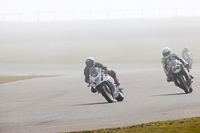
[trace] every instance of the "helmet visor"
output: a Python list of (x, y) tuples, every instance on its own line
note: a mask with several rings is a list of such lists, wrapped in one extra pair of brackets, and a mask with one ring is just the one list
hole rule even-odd
[(87, 61), (86, 64), (88, 68), (92, 68), (94, 65), (94, 61)]
[(164, 58), (165, 57), (169, 55), (170, 53), (170, 51), (163, 53)]
[(90, 72), (90, 73), (92, 77), (96, 77), (98, 75), (98, 71), (96, 67), (95, 67), (91, 69)]

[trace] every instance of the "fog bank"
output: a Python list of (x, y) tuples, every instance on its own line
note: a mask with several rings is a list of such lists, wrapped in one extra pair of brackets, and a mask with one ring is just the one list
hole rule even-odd
[(92, 56), (101, 62), (114, 63), (159, 63), (162, 57), (161, 53), (162, 47), (169, 46), (176, 53), (180, 54), (183, 48), (186, 46), (191, 50), (194, 56), (194, 61), (200, 62), (199, 56), (200, 28), (200, 18), (165, 18), (161, 19), (136, 19), (108, 20), (94, 21), (96, 20), (80, 21), (45, 22), (29, 22), (25, 23), (15, 22), (0, 22), (0, 62), (3, 63), (46, 63), (84, 63), (85, 58), (88, 56)]

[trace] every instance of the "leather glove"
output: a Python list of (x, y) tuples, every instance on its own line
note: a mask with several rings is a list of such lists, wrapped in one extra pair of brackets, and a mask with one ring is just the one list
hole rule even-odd
[(187, 63), (186, 63), (183, 65), (187, 68), (189, 68), (189, 64)]
[(105, 74), (108, 74), (109, 72), (109, 70), (107, 70), (106, 69)]
[(91, 84), (92, 82), (92, 80), (89, 80), (88, 83)]

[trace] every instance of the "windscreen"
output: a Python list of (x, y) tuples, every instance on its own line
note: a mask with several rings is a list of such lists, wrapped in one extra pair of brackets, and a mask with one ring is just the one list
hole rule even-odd
[(95, 67), (91, 69), (90, 72), (90, 73), (92, 77), (96, 77), (98, 75), (98, 71), (96, 67)]
[(169, 61), (171, 62), (169, 63), (171, 67), (174, 66), (179, 65), (177, 64), (181, 64), (180, 61), (176, 60), (171, 60), (173, 61)]

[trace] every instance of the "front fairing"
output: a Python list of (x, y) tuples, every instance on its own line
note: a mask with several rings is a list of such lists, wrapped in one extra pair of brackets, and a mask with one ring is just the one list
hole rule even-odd
[(170, 74), (173, 79), (177, 77), (181, 71), (183, 67), (182, 68), (182, 63), (180, 61), (176, 60), (173, 60), (169, 62), (169, 70)]
[(96, 89), (96, 86), (100, 84), (102, 79), (102, 75), (101, 70), (100, 68), (95, 67), (91, 69), (90, 72), (90, 76), (89, 74), (90, 80), (90, 81), (94, 86)]
[(90, 72), (90, 76), (89, 74), (90, 80), (91, 84), (92, 82), (92, 87), (95, 88), (99, 85), (104, 82), (107, 82), (112, 89), (113, 94), (113, 98), (116, 98), (118, 95), (119, 90), (114, 83), (114, 79), (109, 75), (104, 73), (105, 72), (100, 69), (102, 68), (99, 68), (95, 67), (91, 69)]
[(181, 71), (181, 67), (182, 63), (180, 61), (176, 60), (173, 60), (169, 62), (169, 67), (172, 72), (176, 74), (180, 72)]

